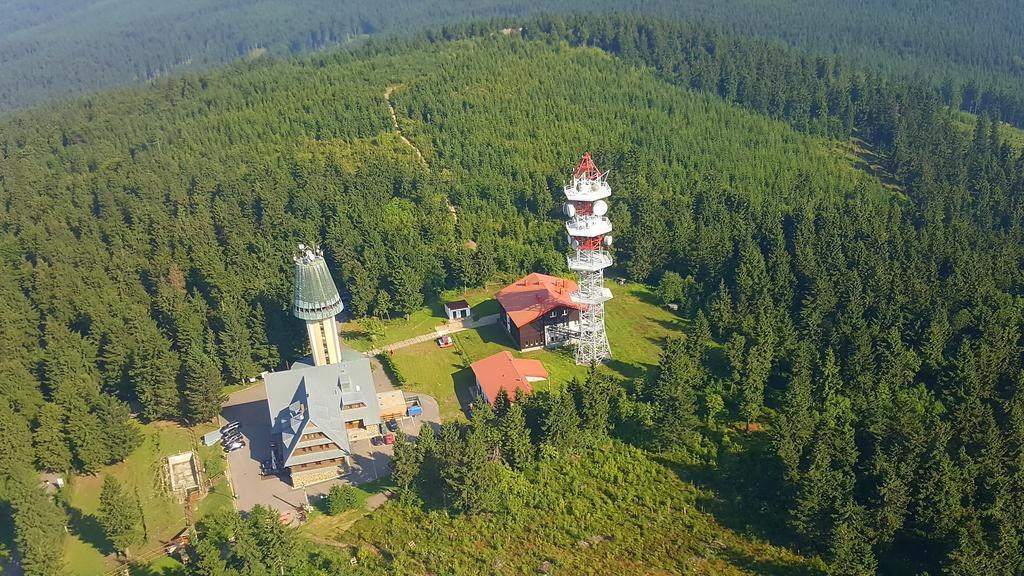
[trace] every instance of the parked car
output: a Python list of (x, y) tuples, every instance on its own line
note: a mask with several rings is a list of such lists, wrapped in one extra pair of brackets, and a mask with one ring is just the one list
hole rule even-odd
[(386, 426), (389, 431), (393, 432), (397, 432), (399, 428), (398, 422), (394, 419), (391, 419), (386, 422)]
[(246, 444), (245, 440), (239, 439), (235, 441), (225, 445), (223, 449), (225, 453), (230, 453), (243, 448)]
[(394, 444), (395, 440), (395, 434), (393, 433), (389, 433), (384, 436), (384, 444), (389, 446)]
[(449, 335), (444, 335), (437, 338), (437, 342), (440, 348), (447, 348), (452, 347), (454, 343), (453, 338)]
[(223, 436), (221, 440), (222, 445), (230, 444), (242, 438), (242, 434), (237, 430)]
[(222, 435), (226, 435), (229, 433), (238, 429), (241, 423), (237, 421), (233, 421), (228, 423), (221, 427), (220, 431)]

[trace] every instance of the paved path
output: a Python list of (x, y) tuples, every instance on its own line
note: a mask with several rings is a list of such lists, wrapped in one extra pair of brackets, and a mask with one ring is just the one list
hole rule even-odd
[(442, 335), (451, 334), (497, 323), (498, 318), (498, 314), (487, 315), (469, 323), (465, 322), (452, 322), (436, 327), (433, 332), (404, 340), (379, 348), (363, 353), (368, 356), (375, 356), (386, 350), (392, 351), (435, 339)]

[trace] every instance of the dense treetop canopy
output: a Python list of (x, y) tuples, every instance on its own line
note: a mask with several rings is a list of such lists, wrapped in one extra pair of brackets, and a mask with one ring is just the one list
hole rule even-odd
[(986, 105), (1013, 105), (1016, 119), (1024, 117), (1019, 96), (1024, 78), (1024, 58), (1018, 48), (1024, 44), (1024, 10), (1013, 0), (955, 1), (940, 4), (919, 0), (845, 2), (841, 0), (774, 0), (766, 3), (743, 0), (642, 1), (634, 0), (513, 0), (388, 0), (373, 2), (318, 0), (288, 3), (270, 1), (196, 0), (165, 2), (157, 0), (64, 0), (43, 3), (20, 0), (2, 0), (0, 8), (0, 105), (0, 109), (25, 106), (50, 98), (202, 68), (264, 53), (296, 53), (349, 43), (369, 35), (402, 33), (481, 18), (511, 18), (540, 13), (628, 13), (687, 19), (736, 33), (777, 39), (821, 54), (842, 54), (858, 62), (950, 80), (953, 85), (971, 83), (969, 90), (987, 87), (995, 89)]
[[(502, 504), (480, 477), (513, 486), (554, 467), (533, 459), (580, 451), (568, 430), (583, 429), (677, 461), (727, 464), (734, 448), (732, 421), (761, 448), (736, 471), (763, 481), (736, 497), (761, 514), (773, 542), (822, 556), (837, 573), (1007, 573), (1021, 568), (1024, 507), (1012, 495), (1024, 491), (1024, 397), (1020, 393), (1024, 281), (1024, 159), (985, 113), (965, 132), (942, 83), (876, 72), (768, 42), (670, 21), (624, 17), (539, 17), (518, 31), (468, 24), (416, 39), (280, 60), (258, 60), (7, 115), (0, 122), (0, 395), (9, 450), (0, 451), (0, 491), (20, 527), (17, 545), (38, 574), (53, 573), (60, 560), (34, 535), (59, 532), (61, 511), (31, 489), (34, 469), (93, 471), (124, 458), (139, 441), (134, 419), (200, 422), (216, 413), (223, 383), (237, 382), (303, 352), (301, 326), (290, 317), (291, 253), (298, 242), (320, 242), (357, 315), (406, 314), (444, 288), (480, 285), (498, 272), (561, 271), (565, 246), (558, 213), (560, 187), (581, 152), (590, 148), (615, 187), (616, 273), (661, 287), (693, 322), (689, 335), (665, 343), (660, 365), (636, 382), (593, 380), (468, 427), (449, 426), (434, 448), (409, 453), (439, 467), (401, 470), (408, 491), (465, 515), (490, 514)], [(385, 91), (394, 105), (405, 143), (393, 129)], [(608, 406), (585, 393), (602, 385)], [(418, 478), (445, 480), (418, 491)]]

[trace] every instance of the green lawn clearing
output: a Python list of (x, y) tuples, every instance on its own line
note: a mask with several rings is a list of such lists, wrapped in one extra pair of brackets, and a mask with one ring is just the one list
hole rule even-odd
[(345, 344), (359, 351), (381, 348), (393, 343), (433, 332), (437, 326), (445, 324), (447, 320), (443, 308), (445, 302), (464, 299), (470, 304), (472, 316), (476, 318), (497, 313), (498, 308), (492, 294), (504, 284), (495, 283), (486, 288), (476, 288), (464, 291), (448, 291), (442, 294), (405, 318), (397, 318), (384, 321), (384, 335), (376, 340), (372, 340), (365, 327), (363, 320), (355, 320), (343, 323), (340, 329), (341, 335)]
[[(98, 474), (72, 477), (66, 490), (69, 521), (69, 537), (65, 540), (64, 553), (67, 574), (89, 576), (106, 572), (115, 568), (119, 565), (96, 517), (99, 506), (99, 493), (105, 475), (112, 475), (119, 479), (126, 488), (136, 493), (141, 505), (147, 542), (137, 550), (132, 550), (132, 556), (144, 557), (158, 549), (186, 526), (183, 506), (176, 501), (165, 482), (163, 468), (167, 456), (191, 450), (191, 441), (188, 430), (176, 424), (165, 422), (157, 422), (141, 427), (143, 442), (124, 462), (102, 469)], [(230, 490), (223, 477), (214, 490), (199, 506), (200, 516), (222, 506), (231, 507)], [(217, 446), (200, 448), (199, 457), (210, 474), (216, 474), (224, 470), (224, 458)], [(171, 565), (153, 567), (148, 565), (139, 573), (177, 574)], [(197, 428), (196, 433), (201, 434), (204, 428)], [(225, 496), (217, 491), (222, 489)]]
[[(394, 351), (393, 359), (407, 382), (405, 389), (430, 395), (438, 401), (442, 421), (465, 418), (463, 408), (470, 400), (474, 379), (468, 364), (498, 352), (509, 349), (517, 357), (538, 359), (544, 364), (550, 375), (549, 381), (534, 383), (535, 389), (542, 390), (563, 386), (572, 378), (585, 375), (587, 368), (576, 365), (569, 349), (541, 350), (523, 353), (513, 350), (513, 342), (503, 328), (496, 324), (455, 334), (456, 347), (441, 350), (433, 340)], [(625, 378), (642, 377), (646, 370), (657, 363), (661, 346), (669, 335), (680, 332), (686, 321), (657, 304), (649, 288), (636, 284), (619, 285), (608, 283), (615, 296), (606, 306), (606, 318), (610, 343), (614, 358), (606, 365), (608, 369)]]

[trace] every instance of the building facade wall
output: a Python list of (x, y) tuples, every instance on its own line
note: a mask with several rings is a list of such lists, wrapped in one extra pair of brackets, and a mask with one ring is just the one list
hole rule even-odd
[(335, 321), (332, 317), (318, 321), (310, 321), (306, 323), (307, 333), (315, 366), (321, 366), (340, 362), (342, 357), (340, 339)]
[(341, 476), (342, 468), (338, 463), (333, 463), (328, 466), (319, 468), (312, 468), (301, 470), (290, 470), (291, 485), (295, 487), (300, 487), (337, 478)]
[(509, 334), (520, 350), (526, 350), (559, 344), (563, 342), (548, 342), (546, 338), (546, 328), (550, 326), (556, 327), (566, 325), (578, 326), (580, 312), (573, 308), (559, 306), (547, 312), (532, 322), (521, 327), (517, 327), (508, 316), (507, 312), (499, 303), (500, 310), (499, 321)]

